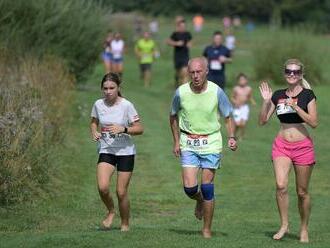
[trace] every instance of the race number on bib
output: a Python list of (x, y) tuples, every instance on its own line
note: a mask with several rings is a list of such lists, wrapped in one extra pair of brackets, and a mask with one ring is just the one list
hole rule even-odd
[(219, 60), (211, 60), (210, 63), (210, 69), (213, 70), (221, 70), (222, 68), (222, 66)]
[[(286, 104), (286, 99), (280, 99), (278, 102), (278, 103), (276, 107), (276, 111), (277, 115), (287, 114), (292, 113), (296, 113), (296, 110), (294, 109), (290, 106)], [(294, 102), (297, 103), (297, 99), (293, 99)]]
[(194, 149), (199, 149), (207, 147), (209, 143), (208, 136), (206, 135), (187, 135), (187, 147)]

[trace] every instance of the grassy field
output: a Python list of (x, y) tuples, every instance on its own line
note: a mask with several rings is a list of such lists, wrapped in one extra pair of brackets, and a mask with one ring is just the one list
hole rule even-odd
[[(72, 122), (68, 123), (69, 135), (55, 162), (59, 172), (54, 181), (55, 191), (43, 199), (35, 200), (28, 204), (0, 210), (0, 247), (167, 247), (301, 247), (298, 241), (299, 219), (295, 194), (293, 173), (291, 176), (290, 191), (291, 202), (290, 209), (291, 234), (282, 241), (275, 242), (270, 238), (280, 225), (274, 195), (274, 179), (270, 159), (271, 142), (279, 126), (275, 118), (265, 127), (257, 127), (257, 115), (259, 107), (252, 108), (246, 139), (239, 143), (239, 149), (235, 152), (224, 149), (223, 167), (218, 171), (215, 182), (216, 188), (216, 207), (213, 225), (214, 237), (205, 241), (200, 234), (201, 223), (193, 217), (193, 202), (186, 197), (182, 189), (179, 162), (171, 153), (172, 143), (168, 121), (168, 114), (173, 91), (173, 73), (171, 59), (171, 50), (161, 42), (161, 57), (153, 66), (153, 83), (151, 89), (144, 89), (139, 78), (136, 60), (129, 51), (125, 60), (125, 72), (122, 94), (135, 104), (145, 127), (145, 135), (135, 138), (138, 152), (135, 170), (130, 187), (130, 192), (132, 215), (130, 233), (121, 233), (119, 229), (119, 218), (115, 219), (113, 231), (101, 231), (98, 226), (106, 212), (96, 190), (95, 165), (97, 157), (95, 144), (90, 139), (88, 128), (90, 110), (94, 101), (101, 96), (99, 85), (104, 70), (101, 64), (97, 66), (87, 82), (77, 86), (75, 102), (72, 108)], [(313, 204), (310, 226), (310, 244), (303, 247), (329, 247), (330, 227), (329, 207), (330, 203), (329, 183), (330, 171), (327, 165), (330, 146), (328, 139), (328, 128), (330, 124), (330, 110), (325, 100), (329, 95), (330, 86), (319, 86), (314, 88), (317, 96), (320, 121), (319, 128), (310, 131), (316, 143), (317, 165), (313, 173), (310, 190)], [(267, 35), (264, 30), (251, 35), (241, 30), (238, 34), (239, 46), (232, 64), (227, 67), (230, 82), (240, 70), (252, 76), (251, 84), (255, 90), (255, 96), (260, 107), (260, 100), (253, 72), (253, 60), (251, 49), (257, 36)], [(211, 32), (217, 27), (214, 22), (200, 37), (195, 39), (195, 46), (192, 52), (193, 56), (201, 54), (202, 47), (209, 42)], [(161, 41), (170, 34), (170, 27), (167, 23), (160, 38)], [(112, 183), (111, 192), (115, 191)]]

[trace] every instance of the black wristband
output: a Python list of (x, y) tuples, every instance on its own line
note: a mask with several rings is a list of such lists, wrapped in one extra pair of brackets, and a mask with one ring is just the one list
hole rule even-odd
[(125, 133), (127, 134), (128, 133), (128, 129), (129, 128), (125, 127), (124, 132)]

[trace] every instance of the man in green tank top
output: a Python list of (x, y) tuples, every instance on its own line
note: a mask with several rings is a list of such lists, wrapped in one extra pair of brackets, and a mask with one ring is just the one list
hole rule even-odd
[(150, 86), (151, 78), (151, 66), (155, 57), (159, 54), (157, 50), (156, 49), (156, 45), (154, 41), (150, 38), (150, 36), (149, 32), (144, 32), (143, 37), (144, 38), (139, 39), (136, 44), (135, 47), (135, 53), (139, 60), (141, 76), (143, 78), (145, 87), (149, 87)]
[[(234, 136), (234, 123), (231, 116), (233, 107), (222, 89), (214, 83), (207, 80), (208, 66), (207, 60), (203, 57), (198, 57), (190, 60), (188, 64), (188, 70), (191, 81), (180, 86), (176, 91), (172, 103), (172, 107), (170, 115), (170, 123), (174, 142), (173, 151), (175, 155), (181, 159), (184, 191), (191, 199), (196, 200), (195, 217), (204, 221), (202, 233), (205, 238), (211, 238), (211, 227), (214, 209), (214, 186), (213, 182), (216, 170), (220, 167), (222, 155), (222, 136), (220, 130), (221, 126), (219, 120), (220, 116), (224, 118), (227, 132), (229, 138), (227, 143), (229, 148), (234, 151), (237, 147), (236, 140)], [(200, 190), (198, 188), (197, 175), (200, 168), (202, 172)]]

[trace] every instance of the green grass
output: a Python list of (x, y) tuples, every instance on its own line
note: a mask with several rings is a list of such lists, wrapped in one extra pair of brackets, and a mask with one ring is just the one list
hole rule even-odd
[[(247, 130), (247, 138), (239, 144), (239, 150), (235, 152), (224, 149), (223, 167), (217, 172), (215, 183), (216, 187), (216, 207), (213, 225), (214, 237), (210, 240), (204, 240), (200, 234), (201, 223), (193, 217), (193, 202), (185, 196), (181, 186), (181, 168), (177, 159), (171, 153), (172, 143), (168, 121), (168, 114), (173, 91), (173, 75), (171, 59), (171, 49), (162, 44), (162, 57), (153, 66), (153, 86), (149, 89), (144, 89), (138, 75), (138, 68), (135, 58), (129, 53), (125, 60), (125, 73), (122, 93), (135, 104), (145, 127), (145, 135), (135, 138), (138, 153), (135, 170), (130, 187), (130, 192), (132, 215), (130, 233), (119, 232), (119, 218), (115, 219), (113, 231), (101, 231), (97, 228), (105, 213), (105, 209), (96, 191), (95, 165), (97, 157), (95, 144), (91, 141), (88, 130), (89, 114), (93, 103), (101, 94), (99, 86), (103, 70), (102, 65), (98, 65), (86, 84), (80, 85), (76, 91), (72, 122), (68, 124), (69, 134), (66, 142), (57, 154), (60, 154), (55, 161), (59, 172), (54, 183), (55, 191), (43, 199), (35, 200), (28, 204), (0, 210), (0, 247), (168, 247), (301, 247), (298, 241), (299, 219), (296, 203), (293, 173), (290, 178), (290, 213), (291, 233), (283, 241), (275, 242), (270, 238), (280, 225), (274, 195), (274, 180), (270, 159), (271, 143), (279, 125), (275, 118), (265, 127), (257, 127), (257, 115), (259, 107), (253, 107)], [(316, 143), (317, 165), (313, 173), (310, 190), (313, 200), (312, 216), (310, 222), (310, 244), (305, 247), (329, 247), (330, 227), (329, 207), (330, 205), (328, 155), (329, 148), (328, 133), (330, 110), (327, 105), (330, 86), (319, 86), (315, 88), (320, 119), (320, 126), (310, 132)], [(240, 44), (233, 64), (227, 67), (229, 79), (241, 70), (254, 78), (252, 63), (253, 59), (250, 50), (254, 43), (253, 37), (245, 35), (244, 31), (239, 31)], [(203, 32), (202, 36), (196, 40), (193, 55), (200, 55), (203, 46), (207, 44), (211, 33), (216, 24), (212, 23), (211, 27)], [(253, 79), (251, 84), (255, 89), (255, 96), (260, 107), (260, 98), (257, 89), (257, 84)], [(169, 35), (171, 28), (166, 25), (161, 40)], [(114, 192), (113, 182), (110, 190)], [(256, 36), (263, 35), (260, 31)]]

